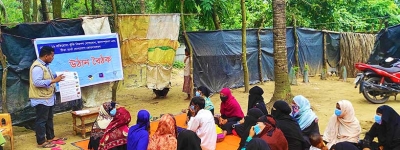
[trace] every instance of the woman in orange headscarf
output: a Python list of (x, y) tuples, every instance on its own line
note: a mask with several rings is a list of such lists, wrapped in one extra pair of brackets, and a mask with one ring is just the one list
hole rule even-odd
[(159, 122), (158, 127), (156, 131), (149, 141), (148, 150), (176, 150), (177, 148), (177, 134), (176, 121), (172, 114), (166, 114), (161, 117), (161, 118)]

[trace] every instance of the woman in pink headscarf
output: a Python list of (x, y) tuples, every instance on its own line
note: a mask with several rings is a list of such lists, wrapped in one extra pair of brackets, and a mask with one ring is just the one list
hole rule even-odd
[(233, 126), (232, 128), (233, 125), (238, 123), (244, 116), (244, 114), (239, 104), (235, 98), (232, 94), (229, 88), (223, 88), (220, 92), (221, 105), (220, 110), (221, 115), (218, 123), (221, 128), (224, 132), (224, 135), (231, 134), (232, 134)]
[(359, 122), (355, 115), (355, 112), (353, 107), (350, 101), (346, 100), (341, 100), (336, 104), (336, 108), (334, 114), (330, 119), (323, 135), (323, 140), (326, 142), (329, 149), (336, 143), (345, 142), (354, 143), (352, 144), (357, 145), (361, 131), (361, 127)]

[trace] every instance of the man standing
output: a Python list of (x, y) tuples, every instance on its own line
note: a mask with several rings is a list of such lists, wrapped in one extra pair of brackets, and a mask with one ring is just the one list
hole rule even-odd
[[(62, 75), (56, 77), (52, 73), (49, 67), (49, 63), (51, 63), (54, 57), (54, 48), (47, 46), (45, 46), (40, 49), (39, 55), (39, 59), (35, 60), (31, 66), (30, 70), (29, 89), (29, 97), (31, 101), (31, 106), (35, 107), (36, 113), (35, 130), (38, 147), (47, 148), (54, 147), (58, 144), (65, 144), (64, 139), (56, 138), (54, 134), (53, 119), (53, 107), (55, 103), (55, 83), (60, 81), (65, 77)], [(45, 142), (47, 138), (48, 142)]]
[(216, 126), (214, 121), (214, 117), (210, 111), (205, 109), (204, 110), (205, 104), (205, 100), (201, 97), (193, 97), (191, 101), (191, 105), (189, 111), (191, 111), (191, 113), (192, 117), (190, 119), (188, 123), (188, 130), (191, 130), (195, 132), (201, 140), (201, 144), (202, 150), (215, 150), (216, 148), (217, 135), (216, 130)]

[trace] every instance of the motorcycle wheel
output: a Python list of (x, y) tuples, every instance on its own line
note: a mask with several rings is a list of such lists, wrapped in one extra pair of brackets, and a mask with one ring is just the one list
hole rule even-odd
[[(375, 91), (367, 91), (364, 86), (363, 92), (363, 96), (370, 102), (376, 104), (382, 104), (386, 102), (389, 98), (389, 97), (391, 97), (386, 94), (381, 94), (381, 92)], [(370, 77), (372, 78), (368, 78), (365, 82), (367, 82), (375, 84), (379, 84), (381, 79), (377, 77)], [(378, 97), (380, 98), (377, 98)]]

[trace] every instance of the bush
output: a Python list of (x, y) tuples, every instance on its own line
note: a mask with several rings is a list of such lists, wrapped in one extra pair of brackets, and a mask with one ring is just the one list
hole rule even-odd
[(179, 69), (183, 69), (185, 66), (185, 64), (183, 62), (179, 61), (175, 61), (173, 64), (173, 68)]

